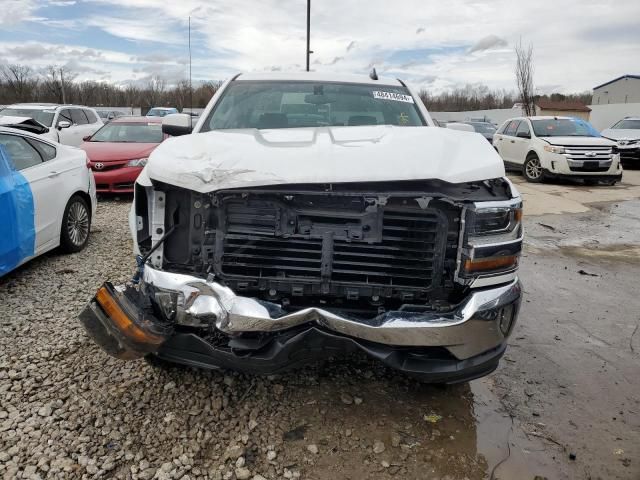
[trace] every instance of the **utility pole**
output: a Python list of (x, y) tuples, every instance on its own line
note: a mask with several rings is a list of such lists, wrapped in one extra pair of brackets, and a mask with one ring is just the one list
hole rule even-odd
[(193, 99), (192, 76), (192, 64), (191, 41), (191, 18), (189, 15), (189, 33), (188, 37), (189, 53), (189, 82), (190, 104), (190, 113), (193, 113)]
[(307, 0), (307, 19), (306, 26), (307, 30), (306, 43), (306, 71), (309, 72), (310, 68), (310, 54), (313, 53), (310, 49), (310, 16), (311, 0)]
[(66, 101), (65, 89), (64, 84), (63, 70), (64, 70), (61, 66), (60, 71), (60, 77), (61, 87), (62, 99), (62, 103), (64, 104), (68, 103)]

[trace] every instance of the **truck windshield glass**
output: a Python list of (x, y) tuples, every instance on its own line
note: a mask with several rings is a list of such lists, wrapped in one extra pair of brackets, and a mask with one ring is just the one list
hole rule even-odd
[(93, 135), (90, 141), (95, 142), (135, 143), (161, 143), (163, 140), (163, 134), (161, 128), (161, 124), (157, 123), (150, 124), (136, 123), (127, 124), (121, 123), (111, 123), (104, 126)]
[(492, 125), (488, 123), (480, 122), (469, 122), (469, 124), (473, 126), (475, 131), (479, 133), (494, 133), (496, 132), (496, 128)]
[(147, 112), (146, 116), (152, 116), (163, 117), (169, 114), (177, 113), (177, 109), (166, 109), (152, 108)]
[(636, 129), (640, 130), (640, 119), (626, 119), (620, 121), (613, 126), (612, 129)]
[(401, 86), (369, 85), (341, 83), (298, 81), (284, 82), (264, 81), (239, 81), (231, 83), (214, 109), (205, 122), (201, 131), (207, 131), (219, 129), (274, 129), (304, 127), (380, 125), (421, 126), (425, 125), (408, 90)]
[(0, 116), (4, 116), (27, 117), (31, 118), (48, 127), (52, 126), (52, 123), (55, 112), (46, 110), (14, 108), (7, 108), (0, 110)]
[(579, 136), (580, 137), (599, 137), (600, 135), (591, 124), (583, 120), (571, 118), (572, 119), (555, 119), (531, 120), (536, 137), (542, 137)]

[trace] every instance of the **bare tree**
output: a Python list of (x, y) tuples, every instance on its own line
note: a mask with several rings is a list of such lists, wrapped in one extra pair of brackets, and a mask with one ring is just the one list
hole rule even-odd
[(145, 99), (150, 107), (161, 105), (165, 93), (166, 87), (166, 80), (158, 75), (153, 75), (150, 79), (147, 85), (147, 94)]
[(34, 92), (36, 89), (38, 81), (35, 77), (33, 71), (30, 67), (16, 64), (10, 64), (0, 68), (0, 74), (4, 84), (4, 87), (8, 89), (10, 95), (27, 100), (31, 100)]
[(520, 40), (515, 48), (516, 58), (516, 65), (515, 72), (517, 85), (525, 116), (531, 116), (535, 115), (535, 105), (533, 79), (534, 70), (533, 59), (533, 48), (531, 44), (525, 48)]
[(74, 81), (77, 75), (67, 67), (63, 66), (48, 65), (44, 77), (43, 82), (47, 96), (57, 102), (67, 103), (67, 93), (74, 88)]

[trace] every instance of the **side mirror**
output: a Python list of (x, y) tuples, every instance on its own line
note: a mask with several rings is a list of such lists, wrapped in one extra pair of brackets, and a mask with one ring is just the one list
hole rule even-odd
[(176, 113), (178, 114), (167, 114), (162, 120), (162, 133), (172, 136), (179, 136), (189, 134), (192, 132), (192, 120), (189, 114)]
[(71, 122), (64, 120), (60, 121), (59, 121), (57, 126), (58, 130), (71, 127)]
[(465, 124), (463, 123), (451, 122), (446, 124), (446, 128), (455, 130), (471, 132), (475, 132), (475, 131), (472, 125)]
[(85, 141), (85, 142), (90, 140), (92, 136), (90, 135), (86, 136), (84, 136), (82, 140)]
[(531, 137), (530, 133), (524, 132), (517, 132), (516, 136), (519, 138), (523, 138), (530, 139)]

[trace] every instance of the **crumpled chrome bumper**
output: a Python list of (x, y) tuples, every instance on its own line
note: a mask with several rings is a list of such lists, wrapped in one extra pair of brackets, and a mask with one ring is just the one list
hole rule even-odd
[(213, 321), (218, 329), (231, 335), (246, 332), (276, 332), (300, 325), (313, 323), (337, 333), (373, 342), (400, 347), (444, 347), (460, 360), (475, 356), (501, 345), (513, 329), (521, 299), (521, 287), (518, 278), (504, 285), (490, 288), (473, 290), (462, 303), (449, 311), (420, 313), (400, 311), (390, 311), (368, 320), (347, 318), (319, 308), (308, 308), (287, 314), (277, 305), (237, 295), (232, 290), (217, 283), (193, 276), (162, 271), (145, 264), (141, 286), (148, 295), (159, 295), (173, 299), (171, 309), (177, 323), (192, 325)]

